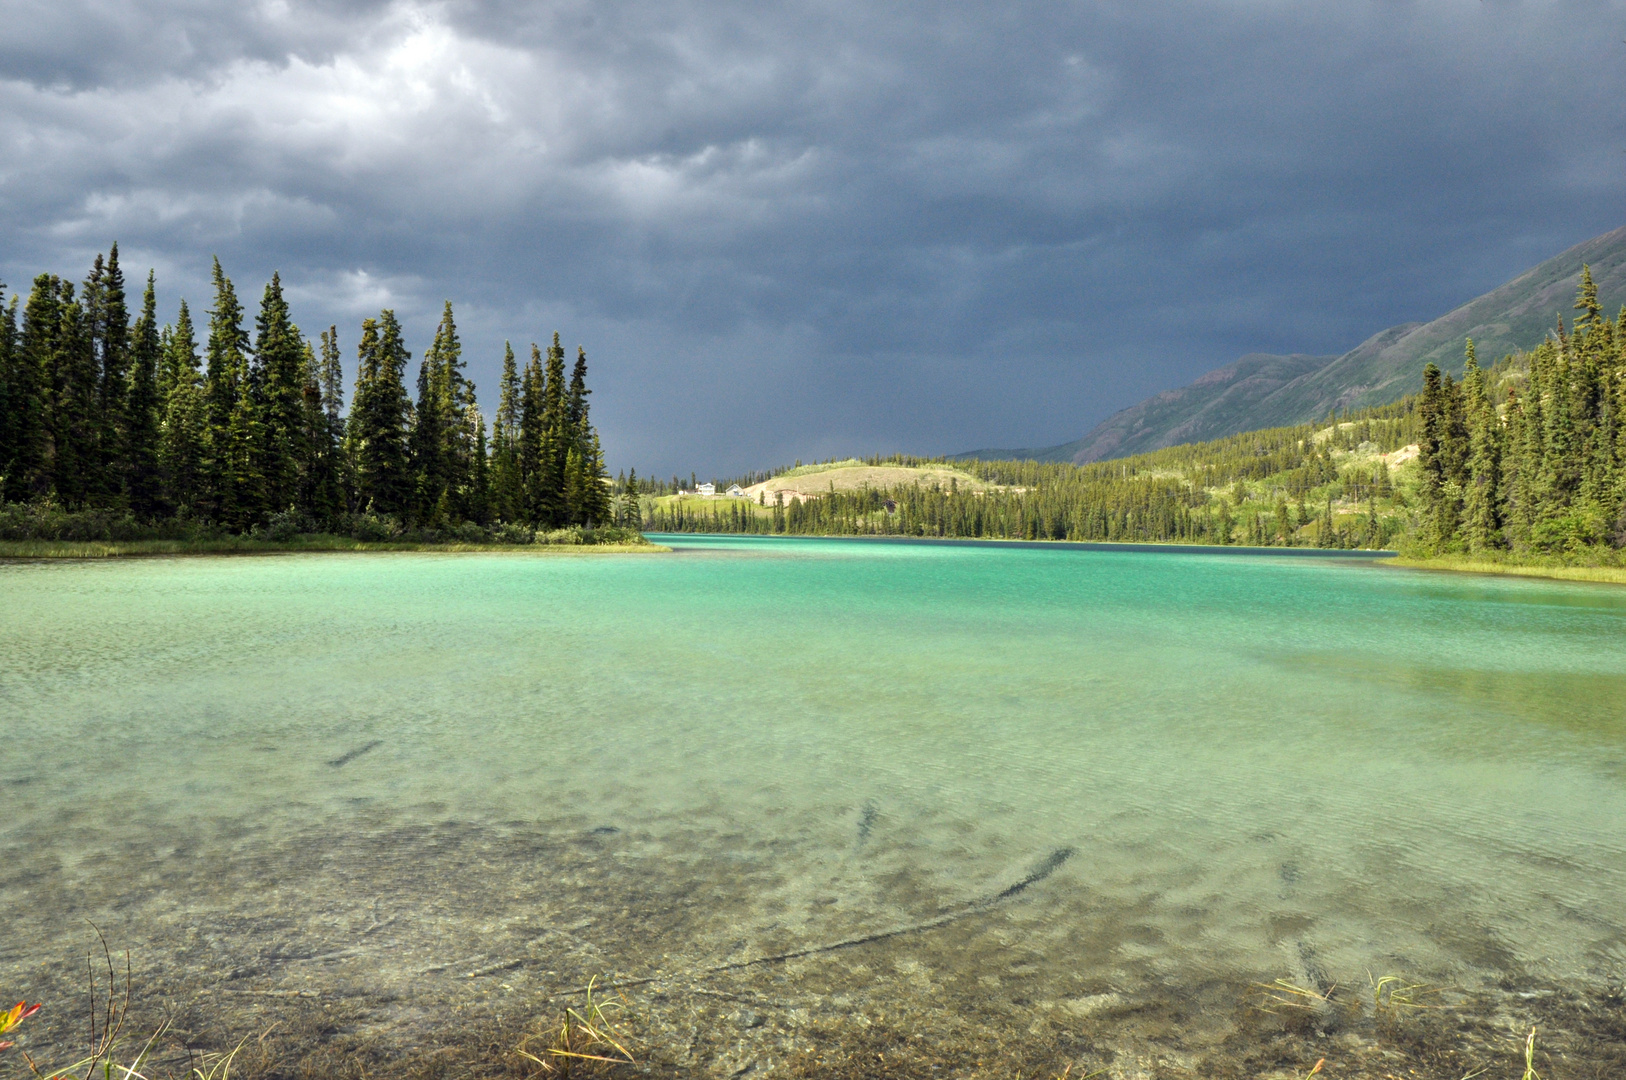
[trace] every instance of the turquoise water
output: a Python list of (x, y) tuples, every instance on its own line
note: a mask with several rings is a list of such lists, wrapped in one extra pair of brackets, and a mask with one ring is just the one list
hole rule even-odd
[[(500, 963), (504, 989), (540, 992), (589, 970), (629, 977), (693, 970), (907, 925), (995, 898), (1039, 867), (1052, 871), (973, 918), (892, 945), (887, 976), (998, 997), (1007, 965), (1032, 973), (1046, 1002), (1226, 979), (1350, 985), (1391, 970), (1466, 990), (1514, 979), (1606, 981), (1626, 970), (1626, 589), (1399, 572), (1364, 560), (682, 536), (672, 556), (368, 555), (22, 563), (0, 566), (0, 704), (9, 720), (0, 755), (0, 904), (32, 931), (0, 941), (0, 985), (38, 983), (83, 945), (71, 931), (89, 917), (153, 969), (186, 965), (268, 989), (338, 977), (399, 988)], [(565, 874), (513, 854), (579, 838), (603, 855)], [(304, 966), (275, 962), (293, 938), (307, 942)], [(870, 961), (840, 952), (847, 975)], [(827, 978), (803, 964), (788, 978)]]

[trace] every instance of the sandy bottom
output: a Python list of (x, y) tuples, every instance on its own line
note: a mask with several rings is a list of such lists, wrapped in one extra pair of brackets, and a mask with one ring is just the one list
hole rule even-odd
[[(780, 866), (797, 862), (786, 842), (670, 829), (656, 833), (589, 822), (426, 825), (363, 815), (342, 836), (312, 828), (271, 841), (256, 826), (63, 862), (60, 837), (14, 835), (0, 862), (0, 894), (8, 910), (0, 984), (48, 1004), (21, 1044), (44, 1061), (72, 1061), (86, 1039), (86, 956), (97, 944), (91, 921), (133, 966), (131, 1032), (171, 1020), (153, 1071), (178, 1073), (247, 1037), (232, 1074), (244, 1077), (527, 1075), (541, 1071), (514, 1049), (557, 1024), (567, 1005), (582, 1008), (589, 979), (621, 1007), (616, 1020), (637, 1065), (574, 1064), (574, 1075), (741, 1076), (1303, 1077), (1321, 1057), (1328, 1077), (1518, 1077), (1523, 1037), (1538, 1029), (1538, 1070), (1551, 1080), (1626, 1076), (1626, 1007), (1617, 988), (1507, 977), (1499, 987), (1419, 987), (1410, 995), (1421, 1008), (1375, 1006), (1371, 985), (1322, 986), (1313, 957), (1275, 972), (1172, 970), (1164, 938), (1143, 912), (1108, 901), (1046, 864), (971, 905), (901, 871), (852, 893), (834, 881), (829, 895), (792, 904)], [(1322, 1000), (1262, 987), (1276, 977), (1326, 996)], [(872, 821), (859, 820), (854, 852), (860, 858)]]

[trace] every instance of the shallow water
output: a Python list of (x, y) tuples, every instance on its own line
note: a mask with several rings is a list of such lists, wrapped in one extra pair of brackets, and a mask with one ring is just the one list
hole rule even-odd
[[(155, 979), (180, 977), (199, 1026), (219, 994), (371, 994), (351, 1025), (380, 1039), (419, 1040), (437, 1005), (475, 985), (523, 1012), (586, 975), (704, 982), (703, 970), (906, 929), (879, 942), (770, 965), (781, 1007), (861, 1008), (870, 992), (1086, 1019), (1108, 1004), (1196, 987), (1286, 980), (1322, 992), (1393, 972), (1465, 995), (1518, 985), (1609, 984), (1626, 968), (1626, 589), (1394, 571), (1363, 559), (681, 536), (673, 556), (329, 555), (0, 565), (0, 704), (9, 720), (0, 753), (0, 910), (17, 913), (0, 945), (0, 993), (57, 985), (89, 917)], [(735, 1062), (720, 1050), (695, 1066), (727, 1073)]]

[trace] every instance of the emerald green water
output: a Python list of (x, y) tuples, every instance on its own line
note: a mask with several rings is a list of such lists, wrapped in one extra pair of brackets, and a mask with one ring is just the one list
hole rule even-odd
[(445, 977), (516, 995), (548, 993), (587, 973), (630, 978), (681, 973), (909, 925), (997, 896), (1063, 848), (1074, 854), (1022, 891), (949, 925), (776, 967), (782, 990), (853, 1002), (872, 984), (1047, 1008), (1225, 980), (1364, 985), (1367, 973), (1400, 972), (1465, 991), (1520, 980), (1612, 980), (1626, 965), (1626, 589), (1399, 572), (1361, 560), (797, 540), (670, 538), (676, 554), (639, 556), (365, 555), (31, 563), (0, 565), (0, 901), (16, 932), (0, 939), (0, 992), (31, 995), (82, 949), (87, 917), (158, 979), (188, 968), (197, 994), (333, 987), (393, 1002), (360, 1022), (385, 1035), (424, 1020), (411, 1003)]

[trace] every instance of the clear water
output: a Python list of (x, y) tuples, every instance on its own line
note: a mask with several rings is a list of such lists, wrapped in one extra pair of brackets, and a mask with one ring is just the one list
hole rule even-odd
[[(1626, 957), (1626, 589), (1400, 572), (1359, 560), (682, 536), (673, 555), (562, 557), (416, 554), (32, 563), (0, 566), (0, 903), (14, 931), (0, 941), (0, 987), (18, 997), (82, 951), (86, 917), (157, 976), (191, 964), (197, 983), (260, 990), (367, 984), (398, 1002), (376, 1030), (411, 1024), (399, 1001), (491, 965), (505, 992), (543, 994), (584, 975), (669, 976), (914, 924), (990, 900), (970, 918), (882, 943), (885, 964), (852, 949), (793, 963), (776, 975), (789, 1002), (799, 987), (842, 1003), (875, 982), (1037, 1006), (1221, 980), (1353, 985), (1390, 971), (1466, 990), (1519, 980), (1616, 980)], [(1049, 859), (1053, 872), (1013, 895), (992, 900)], [(1012, 995), (1013, 972), (1038, 990)]]

